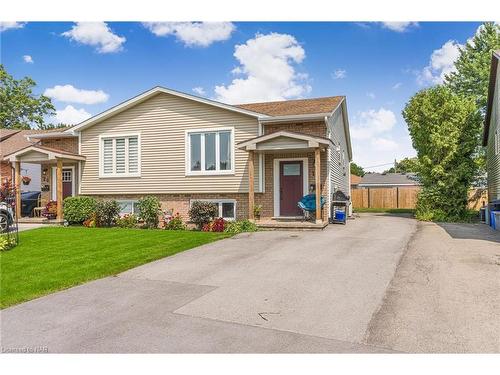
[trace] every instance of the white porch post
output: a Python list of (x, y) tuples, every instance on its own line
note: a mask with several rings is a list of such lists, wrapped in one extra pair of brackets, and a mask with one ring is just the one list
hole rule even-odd
[(249, 186), (248, 189), (249, 193), (248, 198), (248, 210), (249, 210), (248, 214), (249, 220), (253, 220), (254, 218), (254, 151), (249, 149), (248, 154), (248, 182)]

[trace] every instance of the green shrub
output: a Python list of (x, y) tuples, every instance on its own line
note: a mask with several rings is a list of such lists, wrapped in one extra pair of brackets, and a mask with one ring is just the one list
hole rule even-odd
[(242, 221), (237, 221), (227, 222), (225, 227), (224, 232), (228, 233), (235, 234), (243, 232), (254, 232), (258, 230), (257, 225), (254, 223), (248, 220), (244, 220)]
[(118, 227), (125, 228), (133, 228), (137, 226), (138, 219), (136, 215), (132, 214), (127, 214), (122, 217), (118, 217), (116, 220), (116, 224)]
[(64, 214), (64, 218), (71, 224), (80, 224), (89, 219), (92, 214), (95, 210), (96, 206), (96, 201), (93, 197), (79, 196), (73, 197), (68, 197), (64, 199), (63, 210)]
[(182, 218), (178, 212), (177, 214), (170, 219), (165, 225), (165, 229), (170, 230), (185, 230), (186, 226), (182, 219)]
[(144, 226), (147, 228), (157, 228), (159, 223), (159, 216), (161, 213), (161, 205), (158, 198), (154, 196), (145, 196), (138, 201), (139, 216), (144, 222)]
[(201, 201), (194, 201), (191, 206), (189, 213), (190, 221), (197, 225), (198, 229), (202, 229), (204, 224), (209, 224), (218, 214), (218, 207), (215, 203), (211, 202)]
[(109, 227), (113, 225), (119, 215), (120, 210), (120, 206), (116, 200), (103, 200), (101, 201), (97, 201), (95, 213), (95, 222), (96, 226), (104, 226)]

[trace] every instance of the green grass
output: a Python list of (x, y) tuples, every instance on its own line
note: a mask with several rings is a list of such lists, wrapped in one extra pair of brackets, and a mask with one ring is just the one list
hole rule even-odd
[(1, 282), (0, 287), (0, 307), (3, 308), (92, 280), (119, 273), (126, 270), (197, 246), (228, 237), (226, 233), (213, 233), (189, 231), (175, 231), (111, 228), (57, 227), (48, 227), (19, 232), (20, 244), (11, 250), (0, 253)]
[(401, 209), (403, 208), (395, 209), (374, 208), (357, 208), (353, 210), (356, 213), (364, 213), (362, 212), (369, 213), (398, 213), (413, 214), (415, 213), (415, 209)]

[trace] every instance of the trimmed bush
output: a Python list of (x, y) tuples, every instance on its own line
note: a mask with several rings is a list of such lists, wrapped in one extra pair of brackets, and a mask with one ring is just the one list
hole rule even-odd
[(116, 220), (116, 224), (118, 227), (125, 228), (133, 228), (137, 226), (138, 217), (133, 214), (127, 214), (122, 217), (118, 217)]
[(194, 201), (191, 206), (189, 213), (190, 221), (197, 225), (198, 229), (202, 229), (205, 224), (209, 224), (218, 214), (218, 207), (215, 203), (211, 202), (201, 201)]
[(170, 219), (165, 225), (165, 229), (170, 230), (186, 230), (186, 226), (182, 219), (182, 218), (178, 212), (177, 214)]
[(138, 202), (139, 216), (144, 222), (144, 226), (147, 228), (157, 228), (159, 223), (159, 216), (161, 213), (161, 205), (158, 198), (154, 196), (147, 196), (142, 198)]
[(64, 218), (71, 224), (82, 224), (86, 220), (90, 218), (96, 207), (96, 201), (93, 197), (79, 196), (73, 197), (68, 197), (64, 199), (63, 210), (64, 214)]
[(241, 220), (243, 221), (239, 221), (227, 222), (225, 228), (224, 227), (224, 232), (228, 233), (235, 234), (243, 232), (254, 232), (258, 230), (257, 225), (254, 223), (248, 220)]
[(103, 226), (108, 227), (112, 226), (115, 222), (119, 215), (120, 210), (120, 206), (116, 200), (104, 200), (102, 201), (97, 201), (95, 213), (95, 224), (98, 226)]

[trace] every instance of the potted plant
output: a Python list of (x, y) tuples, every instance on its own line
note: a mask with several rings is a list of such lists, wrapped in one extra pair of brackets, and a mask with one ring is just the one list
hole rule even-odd
[(23, 175), (22, 180), (23, 185), (29, 185), (31, 181), (31, 178), (28, 176), (24, 176)]
[(262, 205), (255, 205), (254, 208), (254, 216), (256, 220), (260, 220), (262, 208)]

